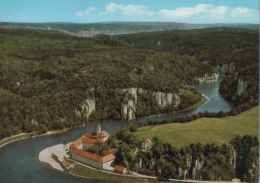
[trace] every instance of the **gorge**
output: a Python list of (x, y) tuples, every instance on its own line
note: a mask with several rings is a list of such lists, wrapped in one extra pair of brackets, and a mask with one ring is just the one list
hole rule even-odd
[[(39, 153), (44, 149), (62, 142), (67, 142), (78, 138), (79, 134), (83, 134), (87, 131), (93, 131), (96, 127), (96, 122), (90, 122), (83, 127), (73, 128), (63, 133), (33, 138), (17, 141), (0, 148), (0, 167), (1, 172), (0, 178), (5, 182), (53, 182), (100, 182), (97, 180), (91, 180), (73, 176), (65, 172), (61, 172), (57, 170), (53, 170), (49, 165), (42, 163), (38, 160)], [(206, 111), (217, 112), (221, 110), (228, 111), (232, 108), (218, 93), (218, 89), (221, 79), (215, 83), (205, 83), (193, 85), (199, 92), (206, 95), (209, 99), (209, 100), (206, 104), (193, 109), (177, 113), (138, 119), (139, 120), (123, 121), (108, 121), (104, 120), (99, 122), (109, 134), (117, 130), (121, 127), (126, 127), (134, 123), (139, 122), (144, 123), (150, 120), (156, 121), (157, 120), (170, 119), (177, 116), (184, 116)], [(17, 176), (13, 176), (11, 172), (16, 172)], [(12, 169), (12, 171), (8, 170)]]

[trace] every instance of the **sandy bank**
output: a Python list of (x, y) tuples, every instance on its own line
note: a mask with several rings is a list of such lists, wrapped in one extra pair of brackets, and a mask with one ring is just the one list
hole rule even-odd
[(47, 148), (41, 151), (39, 155), (39, 160), (42, 162), (48, 163), (49, 164), (54, 168), (58, 170), (63, 171), (63, 170), (62, 166), (58, 162), (54, 160), (52, 156), (53, 154), (57, 156), (60, 162), (62, 162), (64, 160), (64, 156), (67, 156), (66, 151), (67, 148), (68, 150), (71, 143), (70, 143), (66, 145), (60, 144), (50, 147)]
[(202, 96), (204, 96), (207, 100), (207, 102), (203, 104), (203, 105), (207, 103), (209, 100), (209, 99), (206, 95), (202, 94)]

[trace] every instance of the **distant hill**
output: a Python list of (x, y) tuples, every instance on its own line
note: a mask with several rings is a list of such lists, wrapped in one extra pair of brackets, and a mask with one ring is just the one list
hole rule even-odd
[(200, 61), (209, 63), (213, 65), (223, 64), (228, 63), (234, 63), (238, 67), (243, 67), (249, 64), (253, 63), (258, 62), (258, 52), (259, 48), (258, 41), (259, 40), (258, 31), (254, 30), (245, 29), (239, 28), (234, 28), (220, 27), (218, 28), (211, 28), (187, 30), (180, 30), (162, 31), (146, 33), (127, 34), (110, 36), (106, 35), (98, 35), (95, 37), (103, 38), (114, 39), (124, 44), (131, 45), (136, 47), (141, 48), (151, 49), (156, 51), (176, 53), (184, 56), (188, 56), (195, 57)]
[(53, 29), (81, 36), (89, 37), (93, 36), (97, 34), (106, 34), (110, 35), (121, 34), (125, 34), (143, 32), (149, 32), (169, 30), (181, 30), (198, 29), (216, 27), (225, 27), (244, 28), (248, 29), (259, 30), (259, 24), (225, 24), (221, 23), (217, 24), (190, 24), (171, 22), (111, 22), (89, 23), (86, 24), (70, 23), (18, 23), (0, 22), (0, 27), (13, 28), (21, 27), (24, 28), (44, 29), (49, 30)]

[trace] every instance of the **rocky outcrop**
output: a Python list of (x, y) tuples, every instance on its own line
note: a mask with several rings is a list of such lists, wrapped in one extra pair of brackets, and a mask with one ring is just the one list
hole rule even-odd
[(215, 67), (218, 71), (221, 76), (223, 76), (227, 74), (233, 73), (235, 71), (235, 67), (234, 63), (229, 63), (231, 64), (224, 64), (220, 66), (221, 65), (216, 65), (216, 67)]
[(117, 89), (115, 90), (120, 97), (122, 98), (121, 109), (121, 115), (123, 120), (131, 120), (135, 119), (135, 115), (137, 99), (137, 88), (130, 88), (128, 89)]
[(153, 91), (149, 90), (141, 89), (143, 88), (138, 88), (137, 93), (143, 95), (141, 94), (146, 94), (150, 96), (155, 103), (155, 104), (159, 106), (164, 107), (168, 105), (173, 106), (171, 105), (178, 106), (180, 104), (181, 100), (180, 96), (177, 94), (170, 93), (158, 92)]
[(206, 83), (217, 82), (219, 78), (219, 74), (217, 73), (213, 73), (209, 74), (205, 74), (204, 77), (198, 78), (197, 78), (200, 84), (201, 83)]
[(232, 99), (232, 100), (236, 100), (237, 98), (238, 97), (239, 97), (243, 94), (247, 87), (249, 83), (249, 81), (241, 79), (242, 78), (236, 78), (238, 79), (237, 84), (237, 89), (235, 94), (233, 94)]
[(252, 163), (250, 168), (248, 169), (247, 176), (248, 182), (257, 183), (259, 183), (259, 158), (256, 153), (253, 158), (253, 163)]
[(135, 119), (135, 110), (136, 112), (135, 104), (133, 100), (128, 100), (127, 98), (123, 99), (125, 100), (126, 104), (125, 103), (121, 103), (121, 111), (122, 119), (125, 120), (130, 120)]
[(82, 104), (80, 110), (75, 109), (77, 110), (75, 110), (77, 116), (82, 117), (86, 117), (88, 119), (93, 110), (95, 110), (95, 100), (93, 99), (86, 99)]
[(235, 169), (236, 167), (236, 152), (234, 148), (232, 146), (229, 151), (228, 165), (230, 169)]
[(243, 80), (240, 78), (238, 78), (237, 94), (239, 96), (243, 95), (242, 94), (245, 90), (248, 84), (248, 82)]
[(198, 160), (196, 160), (195, 163), (195, 165), (192, 170), (192, 179), (197, 179), (202, 180), (202, 169), (204, 162), (205, 161), (201, 161), (201, 162)]
[(146, 90), (142, 88), (129, 88), (127, 89), (117, 89), (115, 90), (122, 100), (121, 105), (121, 115), (123, 120), (131, 120), (135, 119), (136, 104), (138, 100), (138, 99), (137, 95), (141, 95), (145, 94), (149, 96), (157, 106), (164, 107), (169, 105), (172, 106), (176, 106), (176, 107), (180, 104), (181, 100), (180, 96), (177, 94), (170, 93), (158, 92), (150, 90)]

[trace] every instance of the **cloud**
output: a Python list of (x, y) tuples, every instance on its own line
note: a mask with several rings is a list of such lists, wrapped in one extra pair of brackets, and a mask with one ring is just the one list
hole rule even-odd
[(79, 11), (74, 14), (78, 16), (81, 17), (85, 17), (91, 15), (91, 13), (95, 10), (97, 10), (93, 7), (90, 7), (90, 8), (85, 11), (86, 12), (81, 12)]
[(107, 11), (98, 13), (100, 14), (117, 13), (128, 16), (133, 16), (150, 15), (154, 15), (155, 13), (151, 11), (148, 10), (146, 6), (141, 6), (129, 5), (125, 6), (113, 3), (110, 3), (110, 4), (106, 6), (106, 10)]
[(244, 16), (251, 16), (255, 14), (257, 14), (259, 13), (255, 10), (254, 9), (242, 8), (239, 7), (239, 8), (232, 9), (231, 12), (233, 17)]
[(170, 10), (164, 9), (159, 10), (159, 14), (160, 14), (166, 18), (169, 19), (174, 19), (189, 18), (193, 16), (199, 17), (218, 18), (225, 18), (225, 16), (228, 10), (228, 7), (226, 6), (217, 6), (217, 7), (210, 4), (199, 4), (199, 5), (192, 7), (181, 7), (174, 10)]
[(198, 18), (196, 19), (200, 21), (217, 22), (248, 22), (250, 18), (251, 19), (258, 19), (259, 15), (259, 11), (253, 9), (243, 8), (231, 8), (227, 6), (214, 6), (211, 4), (199, 4), (193, 7), (180, 7), (173, 10), (162, 9), (157, 12), (162, 16), (167, 19), (174, 20), (189, 19), (193, 18), (191, 19)]

